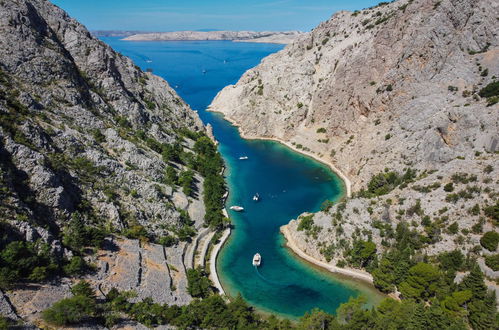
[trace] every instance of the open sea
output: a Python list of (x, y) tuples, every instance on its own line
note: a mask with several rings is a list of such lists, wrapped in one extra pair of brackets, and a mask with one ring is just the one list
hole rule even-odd
[[(234, 84), (245, 71), (255, 66), (266, 56), (282, 49), (283, 45), (230, 42), (226, 41), (128, 42), (112, 37), (103, 37), (102, 39), (117, 51), (133, 59), (143, 70), (152, 69), (155, 74), (163, 77), (192, 108), (197, 111), (204, 122), (213, 125), (214, 134), (219, 143), (219, 149), (227, 165), (226, 178), (230, 193), (226, 206), (241, 205), (246, 209), (240, 213), (228, 210), (231, 219), (235, 227), (230, 238), (220, 253), (217, 263), (218, 274), (225, 290), (232, 297), (239, 293), (252, 305), (262, 312), (269, 312), (294, 320), (315, 307), (331, 313), (352, 296), (365, 295), (371, 305), (379, 301), (380, 295), (366, 285), (332, 275), (297, 258), (285, 246), (285, 241), (279, 231), (279, 227), (298, 217), (301, 213), (318, 211), (324, 200), (338, 200), (344, 195), (344, 188), (340, 179), (325, 165), (273, 141), (247, 140), (241, 138), (237, 129), (224, 119), (222, 115), (205, 111), (217, 93), (226, 85)], [(252, 266), (252, 257), (257, 251), (262, 255), (262, 264), (258, 269)], [(261, 200), (255, 203), (252, 198), (255, 193), (259, 193)], [(242, 156), (247, 156), (248, 160), (238, 160)]]

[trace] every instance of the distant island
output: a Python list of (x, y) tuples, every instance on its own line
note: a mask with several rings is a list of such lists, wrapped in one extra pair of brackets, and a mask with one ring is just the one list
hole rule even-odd
[(90, 32), (96, 37), (127, 37), (138, 34), (145, 33), (144, 31), (135, 31), (115, 30), (95, 30)]
[(139, 33), (127, 36), (122, 40), (133, 41), (197, 41), (206, 40), (215, 41), (224, 40), (238, 42), (274, 43), (279, 44), (287, 44), (292, 42), (299, 36), (305, 33), (298, 31), (264, 31), (260, 32), (250, 31), (177, 31), (174, 32)]

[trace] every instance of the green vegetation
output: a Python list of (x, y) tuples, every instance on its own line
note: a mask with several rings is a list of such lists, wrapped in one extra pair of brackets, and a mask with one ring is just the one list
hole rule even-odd
[(74, 325), (91, 318), (95, 316), (96, 310), (95, 302), (93, 299), (83, 296), (76, 296), (64, 299), (56, 303), (50, 308), (43, 312), (42, 317), (48, 323), (58, 326), (63, 326)]
[(320, 128), (318, 128), (316, 132), (319, 133), (326, 133), (326, 129), (322, 127)]
[(83, 216), (78, 212), (72, 213), (71, 219), (66, 227), (64, 227), (62, 238), (63, 243), (74, 251), (81, 251), (85, 247), (100, 247), (104, 240), (106, 233), (103, 229), (87, 226), (84, 223)]
[(488, 98), (491, 97), (495, 96), (499, 96), (499, 81), (495, 81), (495, 82), (490, 83), (486, 86), (480, 90), (478, 94), (482, 97)]
[(369, 265), (374, 262), (375, 263), (377, 262), (376, 257), (376, 246), (373, 242), (367, 241), (357, 240), (359, 241), (354, 242), (353, 247), (349, 252), (350, 259), (350, 263), (356, 267), (362, 267), (369, 268)]
[(420, 262), (409, 269), (407, 279), (400, 284), (400, 291), (404, 298), (409, 298), (426, 300), (432, 297), (434, 297), (440, 285), (441, 274), (436, 267), (426, 263)]
[(306, 231), (311, 230), (314, 224), (314, 220), (313, 219), (314, 215), (312, 214), (309, 215), (300, 217), (300, 221), (297, 228), (298, 231), (302, 231), (304, 230)]
[(194, 191), (193, 187), (194, 179), (194, 172), (190, 170), (185, 171), (181, 172), (178, 178), (178, 182), (182, 188), (183, 193), (188, 196), (192, 196)]
[(205, 298), (209, 296), (212, 292), (212, 284), (207, 275), (201, 267), (196, 268), (198, 269), (187, 269), (187, 276), (188, 284), (187, 289), (190, 295), (194, 297), (201, 298)]
[(496, 225), (499, 223), (499, 201), (496, 201), (496, 203), (492, 205), (484, 207), (484, 211), (485, 215), (494, 221)]
[(82, 281), (71, 288), (71, 290), (74, 296), (70, 298), (63, 299), (57, 302), (52, 307), (42, 312), (42, 318), (49, 323), (58, 326), (63, 326), (74, 325), (90, 319), (96, 315), (97, 311), (97, 304), (95, 298), (95, 292), (87, 282)]
[(495, 81), (491, 83), (490, 83), (486, 86), (480, 90), (478, 94), (482, 97), (487, 98), (487, 105), (490, 106), (495, 104), (499, 102), (499, 81)]
[(50, 253), (50, 247), (42, 242), (28, 242), (19, 240), (9, 242), (5, 236), (0, 245), (0, 288), (8, 289), (17, 283), (25, 281), (32, 282), (41, 282), (46, 280), (51, 276), (58, 274), (60, 270), (59, 265)]
[(485, 256), (485, 261), (486, 265), (492, 269), (494, 271), (498, 271), (499, 269), (499, 254), (495, 254), (493, 255)]
[(498, 233), (494, 231), (490, 231), (488, 232), (487, 232), (482, 236), (480, 240), (480, 244), (489, 251), (494, 252), (498, 249), (497, 248), (499, 241), (499, 233)]
[(359, 197), (365, 197), (367, 198), (384, 195), (388, 193), (394, 189), (399, 186), (406, 185), (411, 182), (416, 178), (416, 170), (408, 169), (401, 175), (393, 171), (386, 171), (373, 176), (368, 184), (367, 191), (363, 189), (359, 192)]
[(215, 144), (207, 136), (203, 136), (198, 138), (194, 146), (194, 150), (197, 155), (194, 168), (204, 177), (204, 192), (203, 199), (206, 207), (205, 222), (208, 225), (213, 228), (220, 229), (224, 228), (228, 224), (228, 219), (224, 217), (222, 212), (223, 204), (223, 196), (226, 190), (225, 187), (225, 183), (222, 174), (224, 164), (222, 159), (216, 148)]

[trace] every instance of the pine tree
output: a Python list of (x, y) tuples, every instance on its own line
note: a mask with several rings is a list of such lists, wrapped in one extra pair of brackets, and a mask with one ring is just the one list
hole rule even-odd
[(478, 299), (483, 300), (487, 293), (487, 287), (485, 286), (483, 274), (476, 263), (472, 268), (470, 272), (463, 280), (460, 286), (462, 291), (468, 289), (472, 291), (474, 299)]

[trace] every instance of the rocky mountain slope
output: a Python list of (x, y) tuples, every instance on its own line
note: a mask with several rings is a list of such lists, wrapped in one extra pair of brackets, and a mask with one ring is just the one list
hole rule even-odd
[(252, 31), (176, 31), (174, 32), (139, 33), (134, 35), (128, 36), (123, 40), (134, 41), (171, 41), (220, 40), (224, 40), (244, 42), (280, 43), (285, 44), (289, 43), (302, 34), (300, 31), (277, 31), (279, 32), (267, 31), (258, 32)]
[[(122, 284), (121, 290), (144, 286), (144, 292), (139, 292), (139, 297), (152, 296), (157, 300), (184, 304), (191, 299), (186, 290), (184, 256), (195, 252), (185, 241), (204, 225), (205, 205), (203, 201), (204, 179), (192, 166), (198, 155), (194, 149), (195, 142), (208, 133), (199, 118), (163, 79), (142, 71), (127, 58), (117, 53), (89, 33), (83, 26), (46, 0), (0, 0), (0, 251), (0, 288), (12, 288), (11, 282), (19, 278), (44, 282), (60, 263), (52, 260), (72, 260), (75, 254), (104, 266), (102, 278), (89, 278), (109, 288), (120, 283), (113, 277), (135, 272), (142, 275), (136, 284)], [(114, 233), (132, 238), (107, 251), (108, 263), (81, 251), (82, 246), (103, 235)], [(7, 292), (0, 305), (2, 312), (24, 314), (27, 300), (15, 299), (16, 290)], [(11, 266), (16, 262), (5, 251), (16, 253), (23, 248), (36, 255), (29, 261), (38, 260), (38, 266)], [(167, 269), (169, 264), (175, 267), (182, 278), (176, 279), (160, 269)], [(40, 246), (47, 247), (51, 255), (48, 259), (41, 255)], [(156, 241), (164, 245), (144, 246), (143, 240)], [(149, 253), (158, 267), (153, 267), (146, 260)], [(165, 282), (157, 286), (158, 273), (162, 273)], [(109, 270), (111, 260), (120, 267)], [(62, 287), (52, 281), (49, 287)], [(9, 295), (15, 306), (10, 309)]]
[(218, 94), (211, 107), (239, 126), (247, 138), (274, 138), (330, 164), (342, 175), (354, 196), (307, 219), (305, 225), (300, 226), (301, 220), (292, 221), (288, 228), (297, 246), (311, 256), (333, 264), (359, 266), (349, 261), (355, 241), (374, 241), (378, 257), (397, 241), (395, 230), (401, 223), (419, 239), (418, 254), (434, 255), (455, 249), (478, 259), (481, 269), (492, 279), (499, 279), (499, 272), (484, 264), (485, 256), (493, 257), (498, 251), (485, 249), (480, 240), (487, 231), (497, 232), (499, 173), (499, 106), (498, 102), (499, 52), (499, 4), (492, 0), (401, 0), (354, 12), (339, 12), (281, 51), (264, 59), (260, 65), (246, 72), (236, 85), (227, 87)]

